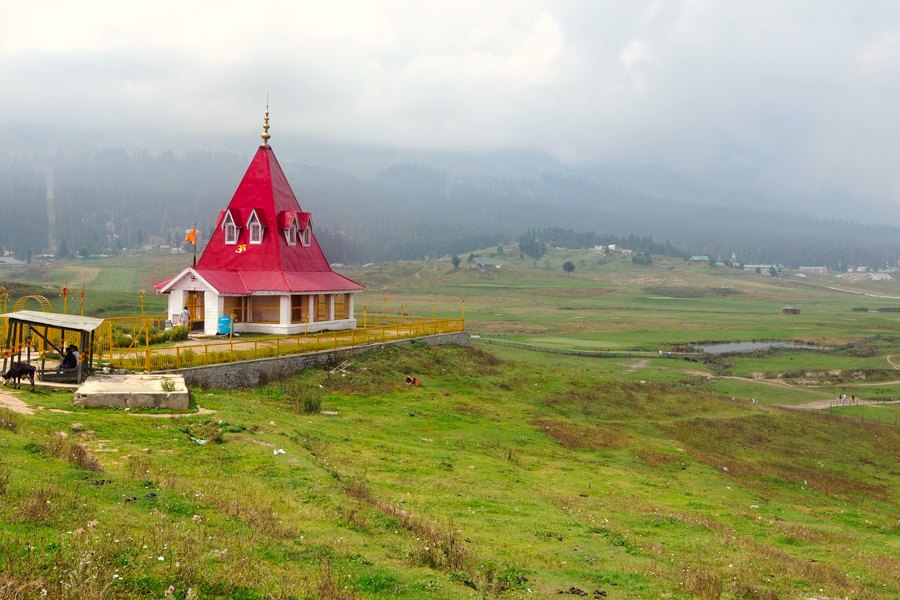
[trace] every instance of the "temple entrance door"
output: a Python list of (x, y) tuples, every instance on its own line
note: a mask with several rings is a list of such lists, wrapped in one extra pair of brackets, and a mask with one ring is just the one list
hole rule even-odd
[(205, 294), (201, 291), (189, 291), (188, 293), (186, 305), (190, 314), (191, 328), (192, 331), (204, 329), (204, 319), (205, 313), (204, 298)]

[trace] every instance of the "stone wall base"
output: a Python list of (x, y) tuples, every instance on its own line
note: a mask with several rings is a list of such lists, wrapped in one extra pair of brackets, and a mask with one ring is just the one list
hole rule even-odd
[(159, 373), (176, 373), (183, 376), (187, 386), (206, 388), (236, 389), (253, 387), (272, 380), (287, 378), (304, 369), (331, 364), (340, 359), (358, 355), (375, 348), (390, 345), (410, 345), (414, 340), (430, 345), (452, 345), (469, 346), (468, 334), (464, 332), (454, 332), (420, 337), (310, 353), (221, 364), (164, 371)]

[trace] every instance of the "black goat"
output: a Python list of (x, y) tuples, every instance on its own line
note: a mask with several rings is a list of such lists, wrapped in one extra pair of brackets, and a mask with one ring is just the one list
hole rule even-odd
[(31, 383), (31, 391), (34, 392), (35, 388), (34, 382), (36, 369), (34, 366), (24, 363), (18, 362), (12, 362), (9, 369), (2, 377), (4, 386), (11, 379), (15, 380), (14, 388), (19, 389), (20, 387), (21, 378), (27, 377)]

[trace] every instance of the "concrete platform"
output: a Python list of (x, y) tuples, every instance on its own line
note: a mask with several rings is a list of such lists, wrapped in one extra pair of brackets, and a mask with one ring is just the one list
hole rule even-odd
[[(172, 374), (95, 374), (87, 379), (75, 393), (74, 402), (75, 406), (94, 407), (110, 407), (131, 408), (136, 407), (187, 410), (189, 406), (189, 395), (183, 376)], [(164, 380), (172, 383), (172, 391), (166, 391), (163, 387)]]

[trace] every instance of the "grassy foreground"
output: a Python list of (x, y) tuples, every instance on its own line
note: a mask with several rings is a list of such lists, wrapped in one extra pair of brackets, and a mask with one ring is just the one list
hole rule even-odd
[[(18, 416), (0, 408), (0, 598), (411, 598), (550, 597), (560, 593), (615, 598), (896, 598), (900, 590), (900, 525), (896, 490), (900, 481), (900, 432), (819, 414), (803, 413), (634, 380), (618, 380), (571, 369), (500, 360), (478, 349), (414, 345), (411, 349), (384, 348), (356, 358), (347, 370), (310, 369), (287, 381), (249, 392), (194, 391), (199, 405), (217, 412), (181, 418), (72, 408), (69, 394), (18, 394), (37, 412)], [(403, 384), (407, 373), (422, 378), (420, 388)]]

